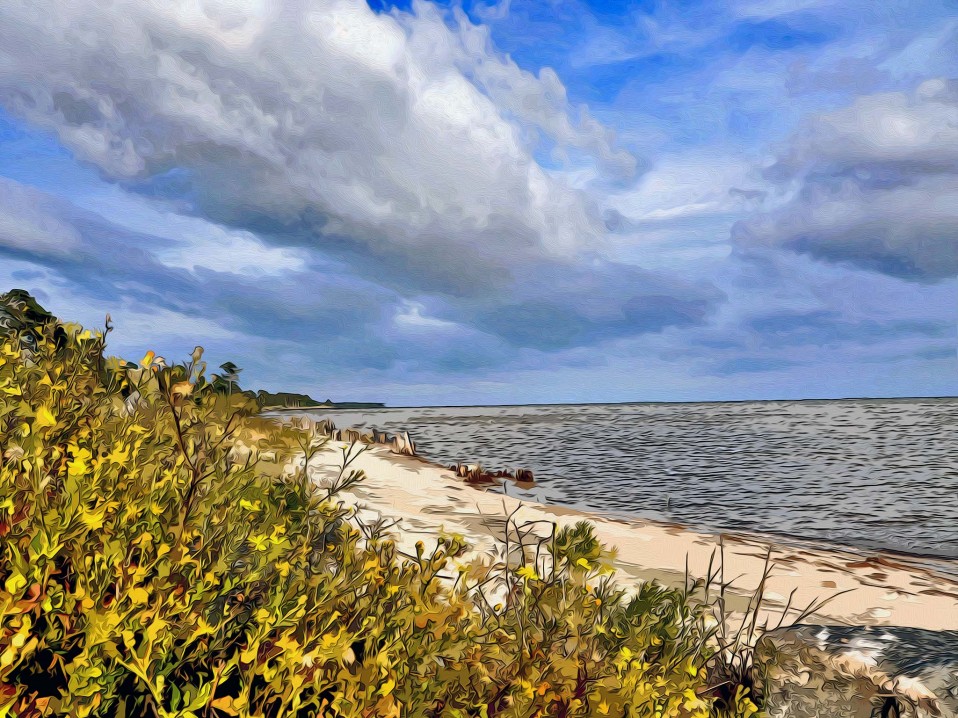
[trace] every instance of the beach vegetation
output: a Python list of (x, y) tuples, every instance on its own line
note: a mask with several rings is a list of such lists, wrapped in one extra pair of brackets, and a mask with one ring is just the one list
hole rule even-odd
[(710, 672), (716, 652), (710, 608), (689, 591), (647, 583), (628, 594), (613, 581), (611, 555), (585, 522), (531, 541), (506, 536), (502, 562), (465, 560), (468, 547), (459, 536), (443, 536), (402, 555), (383, 523), (369, 524), (337, 500), (337, 493), (364, 479), (344, 453), (342, 473), (332, 487), (312, 482), (306, 464), (328, 439), (314, 428), (262, 417), (257, 402), (237, 389), (235, 365), (208, 379), (200, 347), (185, 362), (169, 363), (149, 351), (136, 363), (108, 356), (104, 332), (49, 321), (29, 328), (34, 340), (27, 351), (17, 328), (0, 336), (0, 717), (278, 718), (284, 716), (459, 718), (609, 716), (638, 718), (752, 716), (758, 711), (746, 686), (717, 691)]

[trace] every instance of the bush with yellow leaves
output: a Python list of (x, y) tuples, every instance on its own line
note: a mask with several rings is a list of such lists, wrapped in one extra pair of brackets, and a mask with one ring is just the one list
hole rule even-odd
[(704, 613), (687, 594), (648, 584), (628, 599), (609, 581), (607, 556), (586, 523), (551, 535), (536, 555), (485, 569), (458, 565), (466, 546), (455, 537), (438, 537), (434, 549), (403, 557), (382, 531), (364, 524), (308, 479), (302, 458), (320, 449), (323, 437), (257, 416), (255, 402), (207, 381), (200, 349), (187, 362), (169, 367), (149, 353), (138, 366), (105, 357), (105, 334), (49, 325), (27, 357), (15, 335), (2, 339), (0, 361), (0, 716), (98, 716), (196, 718), (308, 716), (427, 717), (632, 716), (642, 718), (752, 715), (756, 709), (743, 689), (720, 708), (708, 684), (707, 667), (712, 654)]

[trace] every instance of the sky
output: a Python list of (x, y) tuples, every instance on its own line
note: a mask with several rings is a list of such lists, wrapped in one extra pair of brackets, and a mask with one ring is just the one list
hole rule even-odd
[(172, 361), (203, 344), (211, 365), (233, 360), (245, 386), (396, 405), (725, 400), (958, 395), (958, 3), (929, 1), (765, 0), (611, 2), (525, 0), (389, 3), (382, 0), (5, 0), (0, 5), (0, 289), (25, 288), (61, 318), (97, 328), (112, 315), (111, 352), (136, 360), (150, 349)]

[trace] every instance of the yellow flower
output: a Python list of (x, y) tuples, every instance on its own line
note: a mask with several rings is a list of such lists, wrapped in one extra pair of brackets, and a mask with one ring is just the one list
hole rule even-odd
[(129, 448), (121, 445), (113, 448), (110, 453), (106, 457), (108, 461), (121, 465), (126, 464), (129, 459)]
[(102, 527), (104, 523), (104, 519), (103, 512), (99, 511), (92, 512), (85, 510), (81, 512), (81, 519), (85, 526), (92, 531), (96, 530)]
[(297, 640), (288, 632), (280, 636), (276, 641), (274, 645), (284, 651), (299, 651), (301, 647)]
[(167, 622), (162, 619), (157, 617), (146, 628), (145, 632), (147, 637), (151, 642), (156, 640), (159, 635), (167, 626)]
[(12, 596), (20, 592), (25, 587), (27, 582), (25, 577), (19, 573), (14, 573), (5, 581), (5, 591)]
[(240, 507), (247, 510), (255, 513), (260, 511), (261, 506), (261, 502), (259, 501), (252, 502), (246, 499), (241, 499), (239, 503)]
[(273, 529), (269, 538), (269, 541), (275, 545), (279, 545), (284, 540), (283, 537), (286, 532), (286, 528), (281, 525), (275, 525)]
[(37, 412), (36, 419), (36, 425), (40, 427), (51, 427), (56, 425), (56, 417), (47, 406), (41, 406)]
[(530, 581), (535, 581), (540, 579), (534, 568), (527, 566), (523, 566), (517, 570), (517, 575), (522, 578), (526, 579)]
[(68, 472), (70, 476), (85, 476), (89, 471), (88, 459), (92, 458), (89, 450), (78, 449), (74, 451), (74, 459), (68, 463)]
[(149, 599), (149, 593), (141, 587), (133, 587), (128, 593), (129, 598), (134, 605), (139, 605), (146, 604)]

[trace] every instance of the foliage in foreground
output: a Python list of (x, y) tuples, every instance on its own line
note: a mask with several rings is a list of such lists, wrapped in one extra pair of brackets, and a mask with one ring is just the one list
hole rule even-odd
[[(718, 710), (708, 685), (709, 637), (704, 611), (684, 593), (648, 584), (628, 599), (609, 580), (608, 558), (587, 524), (559, 532), (513, 562), (489, 566), (462, 562), (465, 546), (455, 537), (439, 537), (435, 546), (404, 557), (378, 529), (365, 525), (307, 478), (302, 457), (318, 450), (322, 438), (257, 418), (255, 403), (206, 380), (200, 350), (185, 364), (166, 367), (150, 353), (138, 367), (104, 357), (104, 336), (48, 324), (27, 352), (14, 335), (1, 340), (0, 365), (0, 716), (365, 716), (522, 716), (709, 716)], [(723, 711), (748, 717), (755, 709), (740, 689)]]

